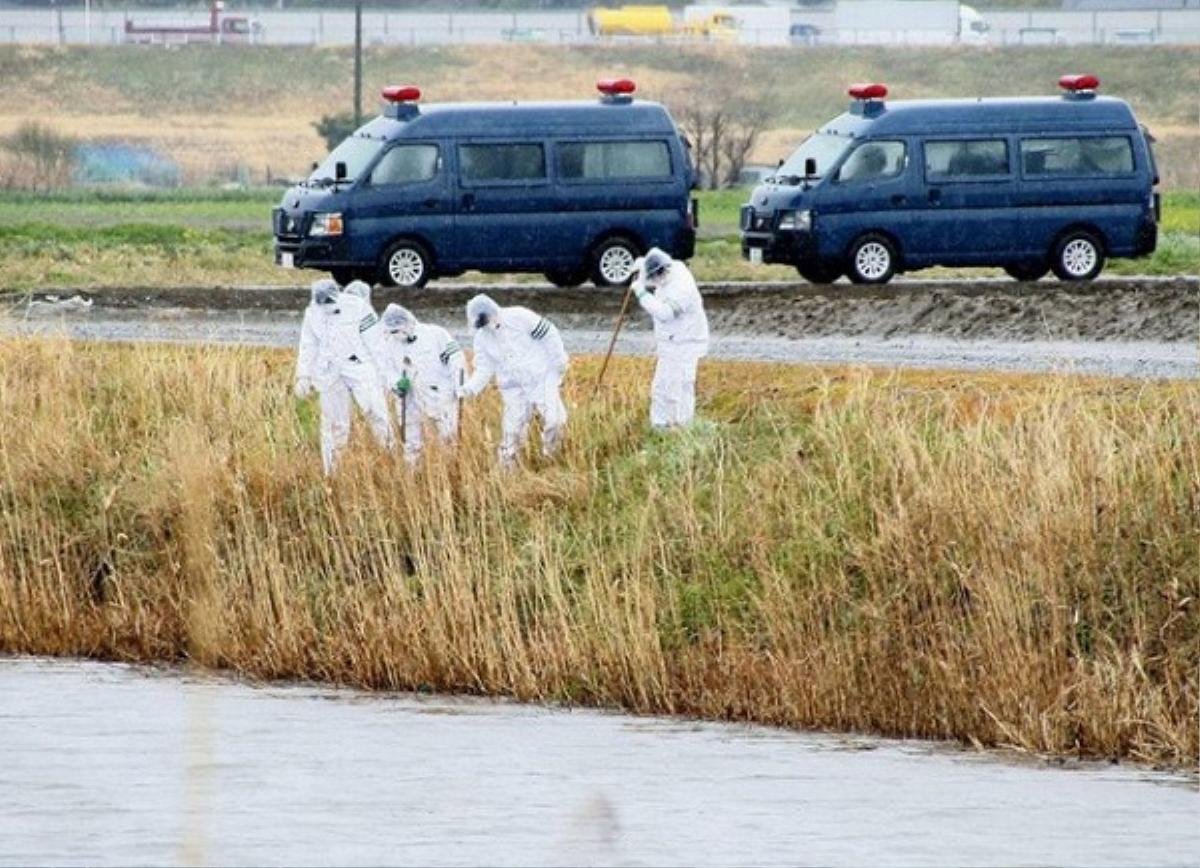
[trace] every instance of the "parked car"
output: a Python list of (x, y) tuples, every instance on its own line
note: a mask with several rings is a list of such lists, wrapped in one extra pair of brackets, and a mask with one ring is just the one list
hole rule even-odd
[(1089, 280), (1100, 273), (1107, 257), (1141, 257), (1155, 251), (1160, 205), (1151, 140), (1125, 101), (1097, 96), (1099, 81), (1092, 75), (1063, 76), (1063, 97), (885, 102), (887, 90), (883, 84), (854, 85), (850, 110), (826, 124), (800, 146), (767, 183), (756, 188), (741, 214), (743, 255), (752, 262), (789, 263), (811, 282), (828, 283), (845, 274), (857, 283), (886, 283), (895, 273), (933, 266), (1000, 266), (1016, 279), (1037, 280), (1051, 270), (1062, 280)]
[(414, 288), (437, 276), (453, 276), (470, 269), (492, 272), (541, 272), (556, 285), (574, 286), (590, 278), (599, 286), (627, 283), (635, 258), (654, 245), (683, 260), (692, 257), (695, 241), (695, 206), (691, 196), (694, 174), (686, 144), (663, 105), (633, 99), (634, 82), (621, 79), (601, 81), (599, 101), (420, 105), (417, 87), (385, 88), (386, 110), (336, 147), (304, 183), (288, 191), (273, 215), (277, 265), (329, 271), (340, 283), (355, 278)]

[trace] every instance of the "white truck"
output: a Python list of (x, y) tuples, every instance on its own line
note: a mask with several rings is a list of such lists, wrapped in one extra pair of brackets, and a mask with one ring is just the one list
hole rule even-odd
[(839, 44), (856, 44), (943, 45), (958, 44), (979, 45), (987, 43), (988, 24), (976, 9), (953, 0), (838, 0), (834, 10), (834, 27)]

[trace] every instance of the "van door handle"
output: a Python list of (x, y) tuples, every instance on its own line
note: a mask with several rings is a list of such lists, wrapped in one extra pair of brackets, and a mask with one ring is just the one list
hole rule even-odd
[(941, 197), (941, 193), (940, 189), (933, 188), (928, 191), (928, 200), (932, 203), (936, 203), (940, 202)]
[(476, 196), (472, 193), (468, 193), (463, 195), (461, 200), (462, 206), (465, 210), (469, 210), (473, 209), (476, 203)]
[(894, 205), (902, 205), (906, 203), (907, 199), (906, 195), (900, 194), (893, 194), (891, 197), (891, 203)]

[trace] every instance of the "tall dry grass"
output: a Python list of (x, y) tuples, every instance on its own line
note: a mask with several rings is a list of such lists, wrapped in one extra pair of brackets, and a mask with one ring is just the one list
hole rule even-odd
[(649, 437), (643, 424), (648, 361), (618, 360), (608, 394), (589, 403), (591, 361), (576, 366), (570, 441), (560, 461), (507, 475), (494, 469), (495, 398), (469, 407), (464, 448), (458, 456), (432, 454), (415, 473), (359, 440), (331, 482), (319, 475), (313, 409), (290, 398), (291, 354), (258, 350), (97, 345), (7, 338), (0, 350), (0, 651), (188, 661), (268, 678), (302, 677), (370, 687), (467, 691), (800, 726), (955, 739), (1032, 750), (1191, 764), (1197, 755), (1197, 672), (1200, 659), (1200, 395), (1194, 383), (1167, 385), (1062, 378), (844, 372), (749, 364), (713, 364), (702, 371), (703, 426), (677, 437)]

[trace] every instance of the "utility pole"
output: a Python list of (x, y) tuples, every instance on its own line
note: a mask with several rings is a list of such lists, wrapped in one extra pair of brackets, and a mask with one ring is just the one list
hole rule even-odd
[(362, 1), (358, 0), (355, 4), (355, 33), (354, 66), (354, 125), (356, 129), (362, 124)]

